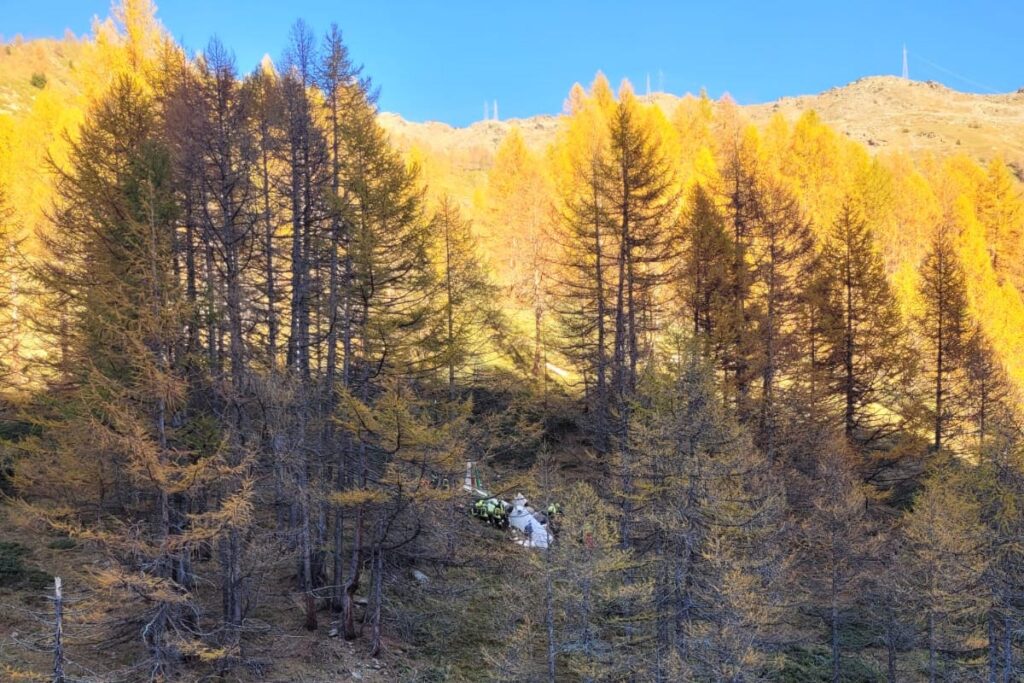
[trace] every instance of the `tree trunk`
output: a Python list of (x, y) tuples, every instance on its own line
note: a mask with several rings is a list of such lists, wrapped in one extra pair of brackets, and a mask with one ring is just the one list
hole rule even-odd
[[(336, 614), (342, 610), (343, 604), (343, 570), (344, 558), (343, 554), (344, 532), (344, 514), (341, 506), (335, 506), (334, 513), (334, 535), (332, 563), (331, 610)], [(345, 439), (338, 451), (338, 458), (335, 476), (335, 490), (340, 492), (345, 488), (345, 455), (348, 445)]]
[(837, 569), (833, 565), (832, 576), (831, 597), (830, 620), (831, 647), (832, 665), (832, 683), (840, 683), (841, 679), (841, 658), (839, 628), (838, 587), (838, 582)]
[(210, 369), (214, 377), (219, 377), (221, 373), (221, 367), (219, 350), (220, 338), (220, 331), (217, 322), (218, 318), (216, 308), (216, 289), (214, 277), (214, 255), (212, 242), (207, 235), (206, 239), (205, 252), (206, 306), (207, 347)]
[[(377, 657), (382, 651), (382, 632), (383, 574), (383, 554), (382, 539), (379, 535), (373, 554), (374, 559), (372, 564), (373, 578), (372, 598), (374, 607), (372, 618), (372, 635), (370, 657)], [(383, 519), (379, 525), (378, 534), (383, 534)]]
[(897, 659), (896, 636), (896, 625), (894, 620), (890, 616), (887, 626), (886, 648), (887, 660), (887, 683), (897, 683)]
[(291, 145), (290, 159), (291, 167), (291, 184), (289, 191), (291, 198), (292, 227), (291, 246), (291, 271), (290, 330), (286, 361), (289, 367), (301, 369), (302, 365), (300, 348), (302, 336), (301, 329), (304, 320), (305, 274), (306, 269), (305, 254), (303, 248), (305, 227), (302, 220), (303, 213), (301, 183), (300, 157), (297, 142), (293, 139)]
[[(363, 557), (363, 530), (365, 518), (365, 504), (360, 503), (356, 509), (355, 526), (350, 556), (349, 575), (345, 585), (342, 609), (342, 620), (345, 638), (351, 640), (357, 637), (354, 622), (354, 597), (359, 586)], [(359, 484), (362, 489), (366, 488), (368, 474), (365, 444), (359, 444)]]
[(354, 620), (354, 598), (359, 586), (362, 560), (362, 553), (364, 514), (363, 505), (358, 505), (356, 511), (348, 577), (344, 587), (342, 609), (342, 623), (344, 639), (352, 640), (357, 637)]
[(304, 627), (311, 632), (317, 629), (316, 603), (314, 595), (312, 545), (310, 524), (308, 466), (307, 460), (304, 455), (300, 455), (299, 470), (299, 489), (298, 494), (301, 500), (300, 507), (300, 547), (302, 571), (301, 585), (304, 595), (305, 617)]
[(267, 311), (268, 334), (266, 351), (270, 368), (275, 366), (277, 351), (278, 323), (276, 303), (276, 277), (274, 267), (274, 225), (270, 202), (270, 188), (268, 146), (268, 133), (264, 130), (261, 142), (261, 160), (262, 190), (264, 228), (265, 272), (265, 292)]
[(994, 612), (990, 610), (987, 616), (988, 656), (989, 661), (988, 664), (989, 671), (988, 678), (989, 683), (998, 683), (999, 656), (999, 641), (996, 624), (996, 617)]
[(944, 367), (945, 353), (945, 326), (942, 302), (938, 307), (938, 318), (936, 334), (936, 351), (935, 406), (934, 437), (934, 447), (936, 452), (940, 452), (942, 444), (943, 427)]
[(930, 609), (927, 616), (928, 659), (928, 677), (929, 683), (935, 683), (937, 679), (936, 650), (934, 613)]
[(456, 396), (455, 389), (454, 324), (452, 271), (451, 252), (451, 219), (447, 202), (443, 206), (444, 213), (445, 267), (445, 279), (446, 297), (445, 310), (447, 329), (447, 348), (448, 392), (450, 401), (454, 401)]
[(601, 220), (599, 212), (599, 189), (596, 180), (592, 183), (595, 212), (594, 221), (594, 248), (595, 264), (594, 269), (595, 277), (597, 316), (596, 383), (595, 407), (597, 428), (596, 433), (596, 446), (599, 452), (606, 453), (609, 447), (609, 430), (607, 372), (606, 310), (603, 255), (603, 247), (601, 237)]
[(54, 666), (53, 683), (65, 683), (63, 640), (63, 610), (62, 581), (60, 577), (54, 577), (54, 603), (55, 619), (54, 642)]
[(1003, 683), (1011, 683), (1014, 679), (1014, 670), (1013, 637), (1015, 625), (1010, 617), (1003, 619)]
[(554, 621), (553, 581), (551, 563), (551, 549), (550, 544), (545, 551), (545, 622), (547, 638), (547, 663), (548, 683), (556, 683), (556, 659), (557, 645), (555, 640)]
[(853, 287), (851, 271), (851, 264), (853, 256), (849, 250), (850, 246), (848, 238), (845, 242), (847, 250), (844, 266), (846, 301), (844, 343), (843, 355), (844, 363), (844, 379), (845, 411), (844, 416), (845, 432), (848, 440), (853, 437), (855, 412), (854, 377), (854, 352), (853, 305)]

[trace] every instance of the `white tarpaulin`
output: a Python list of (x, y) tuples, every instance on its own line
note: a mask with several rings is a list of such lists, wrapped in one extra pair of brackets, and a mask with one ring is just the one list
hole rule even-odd
[[(525, 547), (547, 548), (553, 539), (549, 529), (546, 516), (542, 513), (537, 513), (527, 505), (526, 499), (520, 492), (511, 504), (503, 501), (499, 503), (508, 511), (507, 518), (510, 526), (523, 538), (518, 542)], [(490, 494), (478, 486), (474, 473), (474, 462), (467, 462), (466, 471), (463, 489), (480, 499), (491, 498)]]
[(521, 533), (524, 538), (522, 544), (528, 547), (547, 548), (551, 539), (547, 524), (541, 522), (533, 511), (527, 507), (525, 498), (519, 493), (513, 503), (513, 509), (508, 515), (510, 525)]

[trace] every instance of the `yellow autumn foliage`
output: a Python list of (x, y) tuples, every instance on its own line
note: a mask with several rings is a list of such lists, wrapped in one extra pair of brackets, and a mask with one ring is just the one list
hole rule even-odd
[[(684, 198), (692, 186), (719, 187), (725, 160), (735, 151), (744, 164), (756, 165), (795, 193), (817, 236), (829, 228), (845, 198), (851, 198), (869, 221), (905, 317), (917, 310), (916, 273), (932, 230), (944, 216), (952, 216), (959, 233), (958, 250), (967, 275), (971, 310), (1018, 388), (1024, 388), (1024, 239), (1024, 202), (1019, 181), (1002, 161), (995, 159), (984, 165), (962, 155), (940, 158), (891, 152), (875, 156), (867, 146), (843, 136), (810, 110), (794, 121), (776, 113), (760, 129), (748, 123), (740, 107), (727, 96), (716, 101), (703, 94), (681, 98), (670, 112), (635, 95), (627, 82), (617, 91), (600, 72), (587, 89), (577, 83), (569, 90), (557, 134), (546, 149), (531, 148), (519, 127), (511, 126), (494, 154), (482, 147), (451, 149), (395, 134), (395, 141), (422, 172), (428, 197), (451, 196), (480, 235), (483, 259), (504, 291), (513, 323), (524, 337), (543, 335), (544, 287), (552, 287), (549, 266), (552, 227), (558, 219), (557, 199), (574, 179), (572, 169), (603, 144), (605, 124), (620, 99), (637, 108), (647, 131), (673, 163), (677, 189)], [(68, 65), (41, 90), (24, 87), (18, 109), (0, 113), (0, 186), (6, 190), (20, 236), (42, 234), (53, 198), (53, 166), (61, 167), (86, 109), (118, 74), (129, 70), (151, 84), (158, 80), (161, 61), (180, 53), (158, 21), (151, 0), (127, 0), (116, 7), (113, 18), (96, 22), (89, 37), (17, 45), (0, 65), (22, 73), (50, 53), (59, 53)], [(26, 329), (19, 351), (24, 358), (45, 354)], [(32, 238), (23, 246), (30, 255), (36, 252)]]

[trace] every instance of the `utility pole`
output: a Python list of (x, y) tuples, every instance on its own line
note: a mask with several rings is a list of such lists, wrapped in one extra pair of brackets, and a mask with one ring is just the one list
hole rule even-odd
[(495, 99), (493, 102), (493, 119), (496, 121), (500, 120), (499, 119), (498, 106), (498, 101)]
[(908, 55), (907, 49), (905, 43), (903, 46), (902, 77), (904, 79), (909, 80)]
[(62, 638), (63, 634), (62, 595), (62, 581), (60, 577), (54, 577), (54, 584), (55, 633), (54, 648), (54, 666), (53, 683), (65, 683), (64, 662)]

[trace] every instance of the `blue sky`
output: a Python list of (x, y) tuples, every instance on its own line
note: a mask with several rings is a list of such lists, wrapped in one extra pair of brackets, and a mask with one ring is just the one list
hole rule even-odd
[[(900, 73), (902, 43), (908, 44), (911, 78), (938, 80), (963, 91), (1009, 91), (1024, 86), (1024, 1), (899, 0), (755, 2), (586, 1), (340, 0), (329, 2), (266, 0), (157, 0), (161, 21), (180, 42), (196, 50), (215, 34), (235, 52), (240, 69), (249, 70), (266, 52), (278, 60), (293, 21), (302, 16), (320, 35), (336, 20), (354, 55), (381, 88), (380, 107), (415, 120), (443, 120), (460, 126), (483, 117), (483, 102), (498, 100), (501, 118), (558, 112), (573, 82), (589, 83), (599, 68), (616, 84), (626, 77), (642, 92), (649, 74), (652, 87), (679, 94), (705, 87), (714, 98), (728, 91), (742, 104), (819, 91), (868, 75)], [(107, 16), (109, 0), (0, 0), (0, 33), (7, 39), (19, 33), (27, 37), (60, 36), (67, 27), (79, 35), (88, 31), (92, 15)]]

